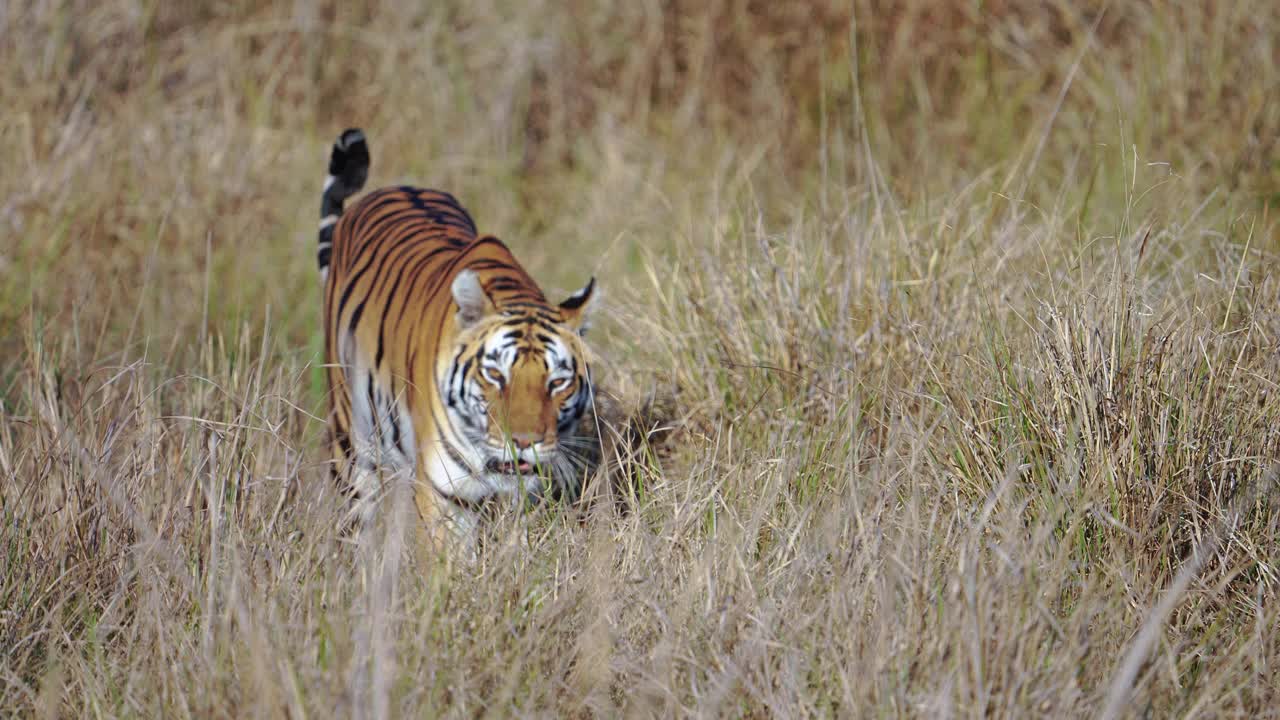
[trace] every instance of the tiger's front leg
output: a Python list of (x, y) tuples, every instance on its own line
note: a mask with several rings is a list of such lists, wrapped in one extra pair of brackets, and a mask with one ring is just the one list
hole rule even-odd
[(417, 545), (419, 562), (427, 565), (443, 561), (447, 564), (456, 556), (474, 561), (476, 554), (476, 537), (478, 520), (475, 512), (452, 502), (436, 489), (426, 471), (424, 464), (421, 460), (417, 464), (417, 472), (413, 487), (414, 502), (418, 514)]
[(345, 536), (355, 536), (372, 522), (376, 511), (380, 481), (372, 460), (366, 456), (361, 457), (339, 413), (336, 409), (330, 414), (330, 478), (347, 502), (347, 509), (340, 521), (341, 530)]

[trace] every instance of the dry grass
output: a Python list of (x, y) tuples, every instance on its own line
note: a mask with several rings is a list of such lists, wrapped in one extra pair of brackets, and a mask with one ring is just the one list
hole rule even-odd
[[(1280, 347), (1280, 232), (1273, 206), (1280, 197), (1280, 6), (1266, 0), (1114, 3), (902, 2), (453, 3), (197, 4), (108, 2), (23, 2), (0, 10), (0, 152), (0, 454), (0, 707), (24, 716), (315, 716), (1276, 716), (1280, 705)], [(398, 552), (404, 504), (388, 501), (385, 526), (361, 547), (335, 533), (342, 507), (325, 477), (314, 224), (328, 143), (349, 124), (370, 131), (376, 184), (409, 180), (451, 189), (555, 291), (597, 274), (607, 295), (593, 341), (601, 356), (603, 434), (622, 435), (612, 479), (592, 485), (584, 503), (501, 520), (474, 569), (416, 567)]]

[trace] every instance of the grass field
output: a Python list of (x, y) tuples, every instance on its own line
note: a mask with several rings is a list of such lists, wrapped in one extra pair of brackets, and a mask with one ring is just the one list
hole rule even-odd
[[(0, 666), (0, 714), (47, 717), (727, 716), (732, 717), (1280, 717), (1280, 5), (1270, 0), (1118, 0), (1108, 3), (897, 0), (586, 2), (187, 3), (29, 0), (0, 6)], [(360, 546), (335, 530), (343, 507), (327, 478), (315, 226), (328, 149), (341, 128), (365, 127), (373, 150), (372, 186), (408, 181), (454, 191), (556, 297), (597, 276), (603, 293), (592, 336), (601, 396), (598, 419), (610, 460), (578, 504), (500, 520), (475, 566), (424, 568), (395, 550), (404, 523), (384, 522)]]

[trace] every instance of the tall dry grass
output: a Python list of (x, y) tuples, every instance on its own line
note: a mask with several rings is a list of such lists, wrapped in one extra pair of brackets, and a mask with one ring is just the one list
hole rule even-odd
[[(0, 709), (22, 716), (1141, 716), (1276, 717), (1280, 656), (1277, 347), (1280, 325), (1276, 200), (1280, 198), (1280, 7), (1271, 2), (953, 3), (926, 2), (480, 3), (169, 4), (25, 2), (0, 9), (0, 153), (0, 426)], [(422, 567), (401, 553), (405, 503), (393, 497), (367, 543), (348, 543), (335, 529), (343, 508), (325, 476), (314, 224), (328, 143), (350, 124), (369, 130), (375, 183), (411, 181), (452, 189), (552, 289), (573, 288), (595, 273), (607, 294), (591, 339), (600, 356), (600, 427), (613, 461), (579, 504), (499, 519), (474, 567)]]

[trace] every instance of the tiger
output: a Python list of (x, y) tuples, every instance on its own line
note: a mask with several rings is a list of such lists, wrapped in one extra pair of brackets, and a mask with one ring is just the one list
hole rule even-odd
[(470, 213), (448, 192), (403, 185), (369, 191), (345, 213), (344, 202), (363, 188), (370, 166), (369, 146), (362, 129), (344, 130), (333, 145), (322, 196), (317, 257), (323, 289), (324, 361), (329, 389), (329, 441), (333, 474), (350, 500), (348, 520), (357, 527), (367, 525), (375, 515), (378, 496), (397, 475), (411, 480), (420, 529), (430, 541), (460, 540), (470, 548), (483, 510), (494, 505), (536, 503), (557, 483), (586, 469), (576, 432), (594, 397), (585, 334), (596, 278), (554, 306), (501, 239), (479, 234)]

